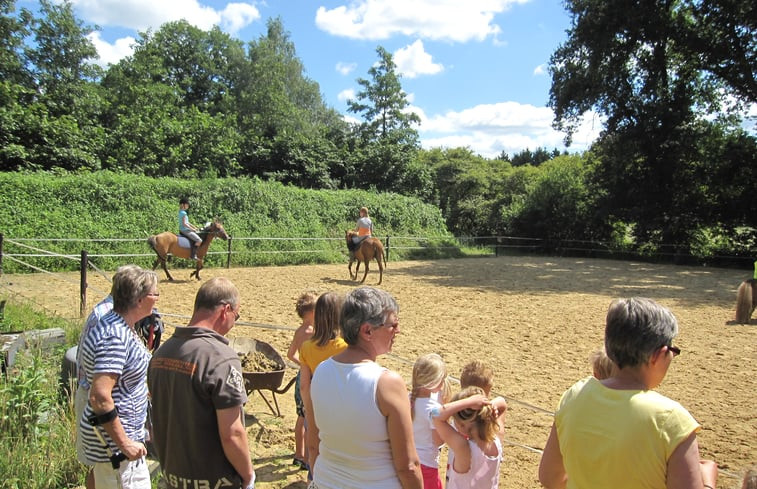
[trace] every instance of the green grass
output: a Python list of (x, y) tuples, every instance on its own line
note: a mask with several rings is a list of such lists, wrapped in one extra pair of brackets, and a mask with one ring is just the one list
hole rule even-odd
[[(27, 349), (18, 353), (14, 364), (0, 379), (0, 489), (59, 489), (83, 485), (86, 468), (76, 460), (75, 439), (76, 428), (71, 400), (60, 395), (59, 378), (62, 359), (67, 346), (60, 346), (50, 350)], [(0, 332), (60, 327), (65, 330), (67, 338), (75, 338), (78, 325), (58, 318), (50, 318), (26, 306), (7, 302), (0, 318)]]

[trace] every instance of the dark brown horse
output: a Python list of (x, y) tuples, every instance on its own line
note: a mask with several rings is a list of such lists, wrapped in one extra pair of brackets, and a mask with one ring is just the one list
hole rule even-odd
[[(152, 268), (154, 271), (160, 262), (169, 280), (173, 282), (173, 278), (170, 274), (167, 268), (166, 263), (169, 254), (173, 256), (186, 259), (190, 259), (190, 248), (186, 248), (179, 246), (179, 237), (170, 231), (148, 237), (148, 243), (157, 254), (157, 258)], [(190, 274), (190, 278), (194, 276), (200, 281), (200, 271), (203, 267), (204, 258), (213, 239), (217, 236), (225, 240), (230, 238), (224, 229), (222, 224), (219, 220), (215, 220), (204, 227), (198, 234), (202, 239), (202, 244), (197, 248), (196, 257), (197, 257), (195, 270)]]
[[(383, 270), (386, 265), (386, 260), (383, 245), (379, 239), (370, 237), (365, 239), (359, 243), (354, 251), (350, 251), (350, 259), (348, 269), (352, 280), (356, 280), (361, 262), (365, 263), (365, 270), (364, 275), (360, 283), (364, 283), (366, 279), (369, 268), (370, 261), (375, 258), (378, 264), (380, 275), (378, 283), (380, 286), (383, 276)], [(354, 231), (347, 230), (346, 233), (346, 240), (348, 244), (348, 250), (351, 243), (352, 237), (358, 234)], [(357, 260), (354, 277), (352, 271), (352, 264)]]
[(738, 323), (747, 324), (750, 322), (751, 316), (757, 304), (757, 280), (753, 279), (749, 279), (743, 281), (738, 288), (737, 292), (736, 309), (736, 320)]

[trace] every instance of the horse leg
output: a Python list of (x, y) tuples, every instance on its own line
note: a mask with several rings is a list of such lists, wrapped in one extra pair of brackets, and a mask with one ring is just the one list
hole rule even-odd
[(379, 285), (382, 283), (383, 273), (383, 267), (381, 259), (382, 259), (381, 255), (377, 253), (376, 258), (380, 274), (380, 277), (377, 285)]
[(348, 269), (351, 281), (352, 280), (354, 280), (353, 276), (352, 267), (354, 260), (354, 256), (352, 255), (351, 254), (350, 259), (348, 266)]
[(366, 259), (364, 263), (365, 263), (365, 268), (364, 275), (360, 283), (362, 283), (361, 284), (365, 282), (367, 275), (369, 271), (369, 267), (370, 259)]
[(166, 259), (161, 257), (159, 254), (152, 268), (154, 270), (155, 270), (159, 262), (161, 264), (164, 271), (169, 281), (173, 281), (174, 280), (172, 276), (170, 274), (167, 268), (166, 261)]
[(200, 275), (200, 271), (203, 267), (203, 260), (199, 259), (201, 260), (197, 260), (195, 270), (190, 274), (190, 278), (195, 277), (199, 281), (201, 280)]

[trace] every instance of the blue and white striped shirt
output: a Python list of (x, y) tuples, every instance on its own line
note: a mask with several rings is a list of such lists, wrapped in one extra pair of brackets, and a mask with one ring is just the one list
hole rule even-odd
[[(148, 396), (146, 377), (150, 354), (130, 327), (118, 313), (111, 311), (101, 318), (95, 326), (88, 330), (80, 343), (81, 357), (87, 384), (91, 385), (95, 374), (109, 373), (119, 375), (111, 394), (117, 408), (120, 421), (128, 438), (137, 441), (144, 441), (145, 437), (144, 427), (146, 419)], [(108, 462), (108, 455), (103, 445), (86, 420), (93, 412), (88, 403), (79, 422), (79, 434), (82, 438), (87, 460), (92, 463)], [(102, 427), (98, 428), (114, 454), (119, 450)]]

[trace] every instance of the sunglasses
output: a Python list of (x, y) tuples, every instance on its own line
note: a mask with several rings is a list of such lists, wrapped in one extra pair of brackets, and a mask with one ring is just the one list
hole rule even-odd
[(675, 357), (681, 354), (681, 349), (675, 346), (671, 346), (673, 345), (667, 347), (668, 349), (668, 351), (672, 352), (674, 357)]

